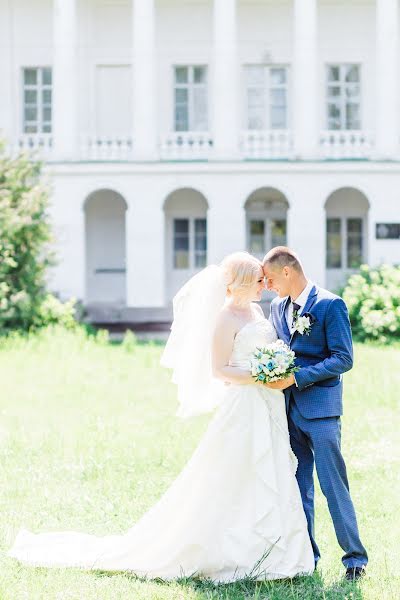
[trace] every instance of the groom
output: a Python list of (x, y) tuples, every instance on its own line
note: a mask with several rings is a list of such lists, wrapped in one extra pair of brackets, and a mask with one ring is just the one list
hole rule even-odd
[(326, 498), (338, 541), (345, 554), (341, 560), (346, 568), (346, 580), (358, 580), (364, 573), (368, 559), (366, 551), (360, 540), (354, 507), (350, 495), (345, 463), (341, 451), (342, 374), (352, 368), (353, 359), (351, 330), (346, 305), (341, 298), (315, 285), (306, 278), (299, 259), (295, 252), (283, 245), (270, 250), (264, 258), (263, 265), (267, 289), (274, 290), (279, 296), (272, 301), (270, 319), (276, 330), (279, 338), (286, 342), (296, 354), (296, 364), (301, 369), (293, 375), (269, 386), (284, 390), (292, 448), (298, 459), (297, 479), (307, 520), (316, 564), (321, 556), (314, 537), (314, 492), (313, 469), (315, 464), (322, 491)]

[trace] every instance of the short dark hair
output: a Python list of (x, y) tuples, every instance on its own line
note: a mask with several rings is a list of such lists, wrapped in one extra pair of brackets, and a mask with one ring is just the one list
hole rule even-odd
[(282, 269), (286, 266), (289, 266), (298, 272), (304, 272), (299, 258), (295, 252), (289, 248), (285, 246), (278, 246), (271, 249), (265, 256), (263, 260), (263, 266), (268, 264), (274, 269), (278, 268)]

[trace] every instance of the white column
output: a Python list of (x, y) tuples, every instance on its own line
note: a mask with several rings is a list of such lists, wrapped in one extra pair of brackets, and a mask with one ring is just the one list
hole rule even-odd
[(299, 255), (307, 275), (316, 283), (324, 287), (326, 283), (326, 212), (324, 208), (325, 195), (320, 185), (320, 180), (315, 181), (315, 176), (310, 175), (303, 179), (294, 182), (292, 192), (290, 196), (291, 200), (287, 218), (287, 228), (288, 232), (287, 239), (288, 246), (295, 250)]
[(376, 145), (377, 157), (383, 159), (392, 158), (398, 155), (399, 145), (399, 96), (398, 92), (399, 66), (398, 54), (399, 50), (398, 38), (399, 34), (398, 16), (398, 0), (376, 0), (376, 86), (377, 100), (376, 123)]
[(294, 31), (293, 62), (294, 95), (293, 102), (294, 126), (294, 153), (296, 158), (305, 159), (311, 159), (316, 158), (318, 150), (318, 123), (317, 118), (318, 110), (317, 61), (317, 0), (294, 0), (294, 19), (293, 23)]
[(54, 56), (53, 65), (53, 137), (54, 155), (59, 160), (67, 160), (76, 159), (77, 139), (77, 126), (78, 88), (77, 83), (78, 79), (77, 42), (77, 7), (76, 0), (53, 0), (53, 33)]
[(144, 161), (157, 159), (157, 128), (155, 69), (155, 0), (133, 0), (132, 9), (132, 16), (133, 54), (132, 58), (133, 88), (133, 143), (135, 159)]
[(62, 300), (74, 297), (81, 301), (86, 302), (86, 273), (85, 222), (85, 214), (83, 204), (82, 184), (79, 178), (69, 177), (64, 177), (54, 172), (53, 177), (54, 184), (51, 204), (49, 209), (55, 237), (55, 249), (57, 257), (57, 264), (49, 270), (48, 290), (59, 293)]
[(233, 184), (228, 186), (225, 177), (218, 177), (218, 180), (214, 182), (212, 191), (207, 197), (209, 204), (209, 209), (207, 213), (207, 244), (208, 248), (207, 257), (208, 264), (217, 264), (227, 255), (233, 252), (246, 249), (246, 215), (243, 203), (244, 203), (243, 192), (240, 186)]
[(165, 244), (164, 240), (165, 226), (165, 217), (160, 196), (160, 184), (156, 176), (150, 182), (151, 174), (138, 179), (131, 191), (131, 196), (128, 200), (128, 209), (126, 213), (126, 240), (127, 306), (132, 307), (162, 307), (165, 303)]
[(214, 145), (214, 158), (218, 160), (230, 160), (238, 157), (238, 71), (236, 9), (236, 0), (214, 0), (213, 31), (214, 38), (212, 92), (212, 122)]

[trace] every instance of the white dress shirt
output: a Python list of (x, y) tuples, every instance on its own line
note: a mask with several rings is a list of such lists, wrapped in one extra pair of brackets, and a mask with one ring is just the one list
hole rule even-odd
[[(314, 284), (309, 279), (305, 288), (296, 299), (290, 299), (293, 300), (288, 303), (285, 316), (289, 330), (292, 336), (294, 331), (294, 327), (292, 326), (293, 316), (293, 306), (292, 301), (299, 305), (300, 307), (298, 310), (298, 315), (302, 314), (312, 288)], [(295, 375), (294, 373), (294, 378), (296, 387), (298, 387)]]
[[(296, 299), (291, 300), (300, 306), (298, 310), (298, 315), (301, 315), (304, 309), (304, 307), (307, 301), (312, 288), (313, 284), (309, 279), (305, 288)], [(286, 315), (285, 315), (288, 327), (291, 334), (295, 331), (292, 325), (293, 317), (293, 306), (292, 302), (289, 302), (286, 309)]]

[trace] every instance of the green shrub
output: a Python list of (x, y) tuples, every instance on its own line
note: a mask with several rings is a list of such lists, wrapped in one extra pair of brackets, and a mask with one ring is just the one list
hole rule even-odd
[(348, 307), (354, 335), (359, 339), (363, 340), (370, 339), (384, 342), (390, 339), (400, 339), (400, 266), (383, 265), (378, 268), (371, 268), (364, 264), (358, 273), (350, 277), (343, 292), (343, 297)]
[(123, 348), (129, 353), (133, 353), (136, 350), (138, 341), (136, 336), (135, 333), (128, 329), (125, 333), (122, 343)]
[(50, 247), (52, 237), (48, 210), (48, 190), (41, 180), (41, 164), (33, 161), (27, 156), (22, 155), (16, 158), (6, 156), (0, 143), (0, 331), (5, 332), (15, 329), (28, 329), (62, 321), (70, 326), (74, 314), (72, 301), (63, 306), (54, 296), (49, 295), (46, 289), (46, 272), (49, 266), (55, 263)]
[(68, 301), (63, 303), (52, 294), (48, 294), (44, 299), (42, 303), (39, 307), (37, 315), (35, 315), (34, 324), (37, 327), (45, 327), (58, 324), (68, 329), (76, 327), (77, 323), (75, 316), (76, 311), (75, 306), (75, 299), (73, 298)]

